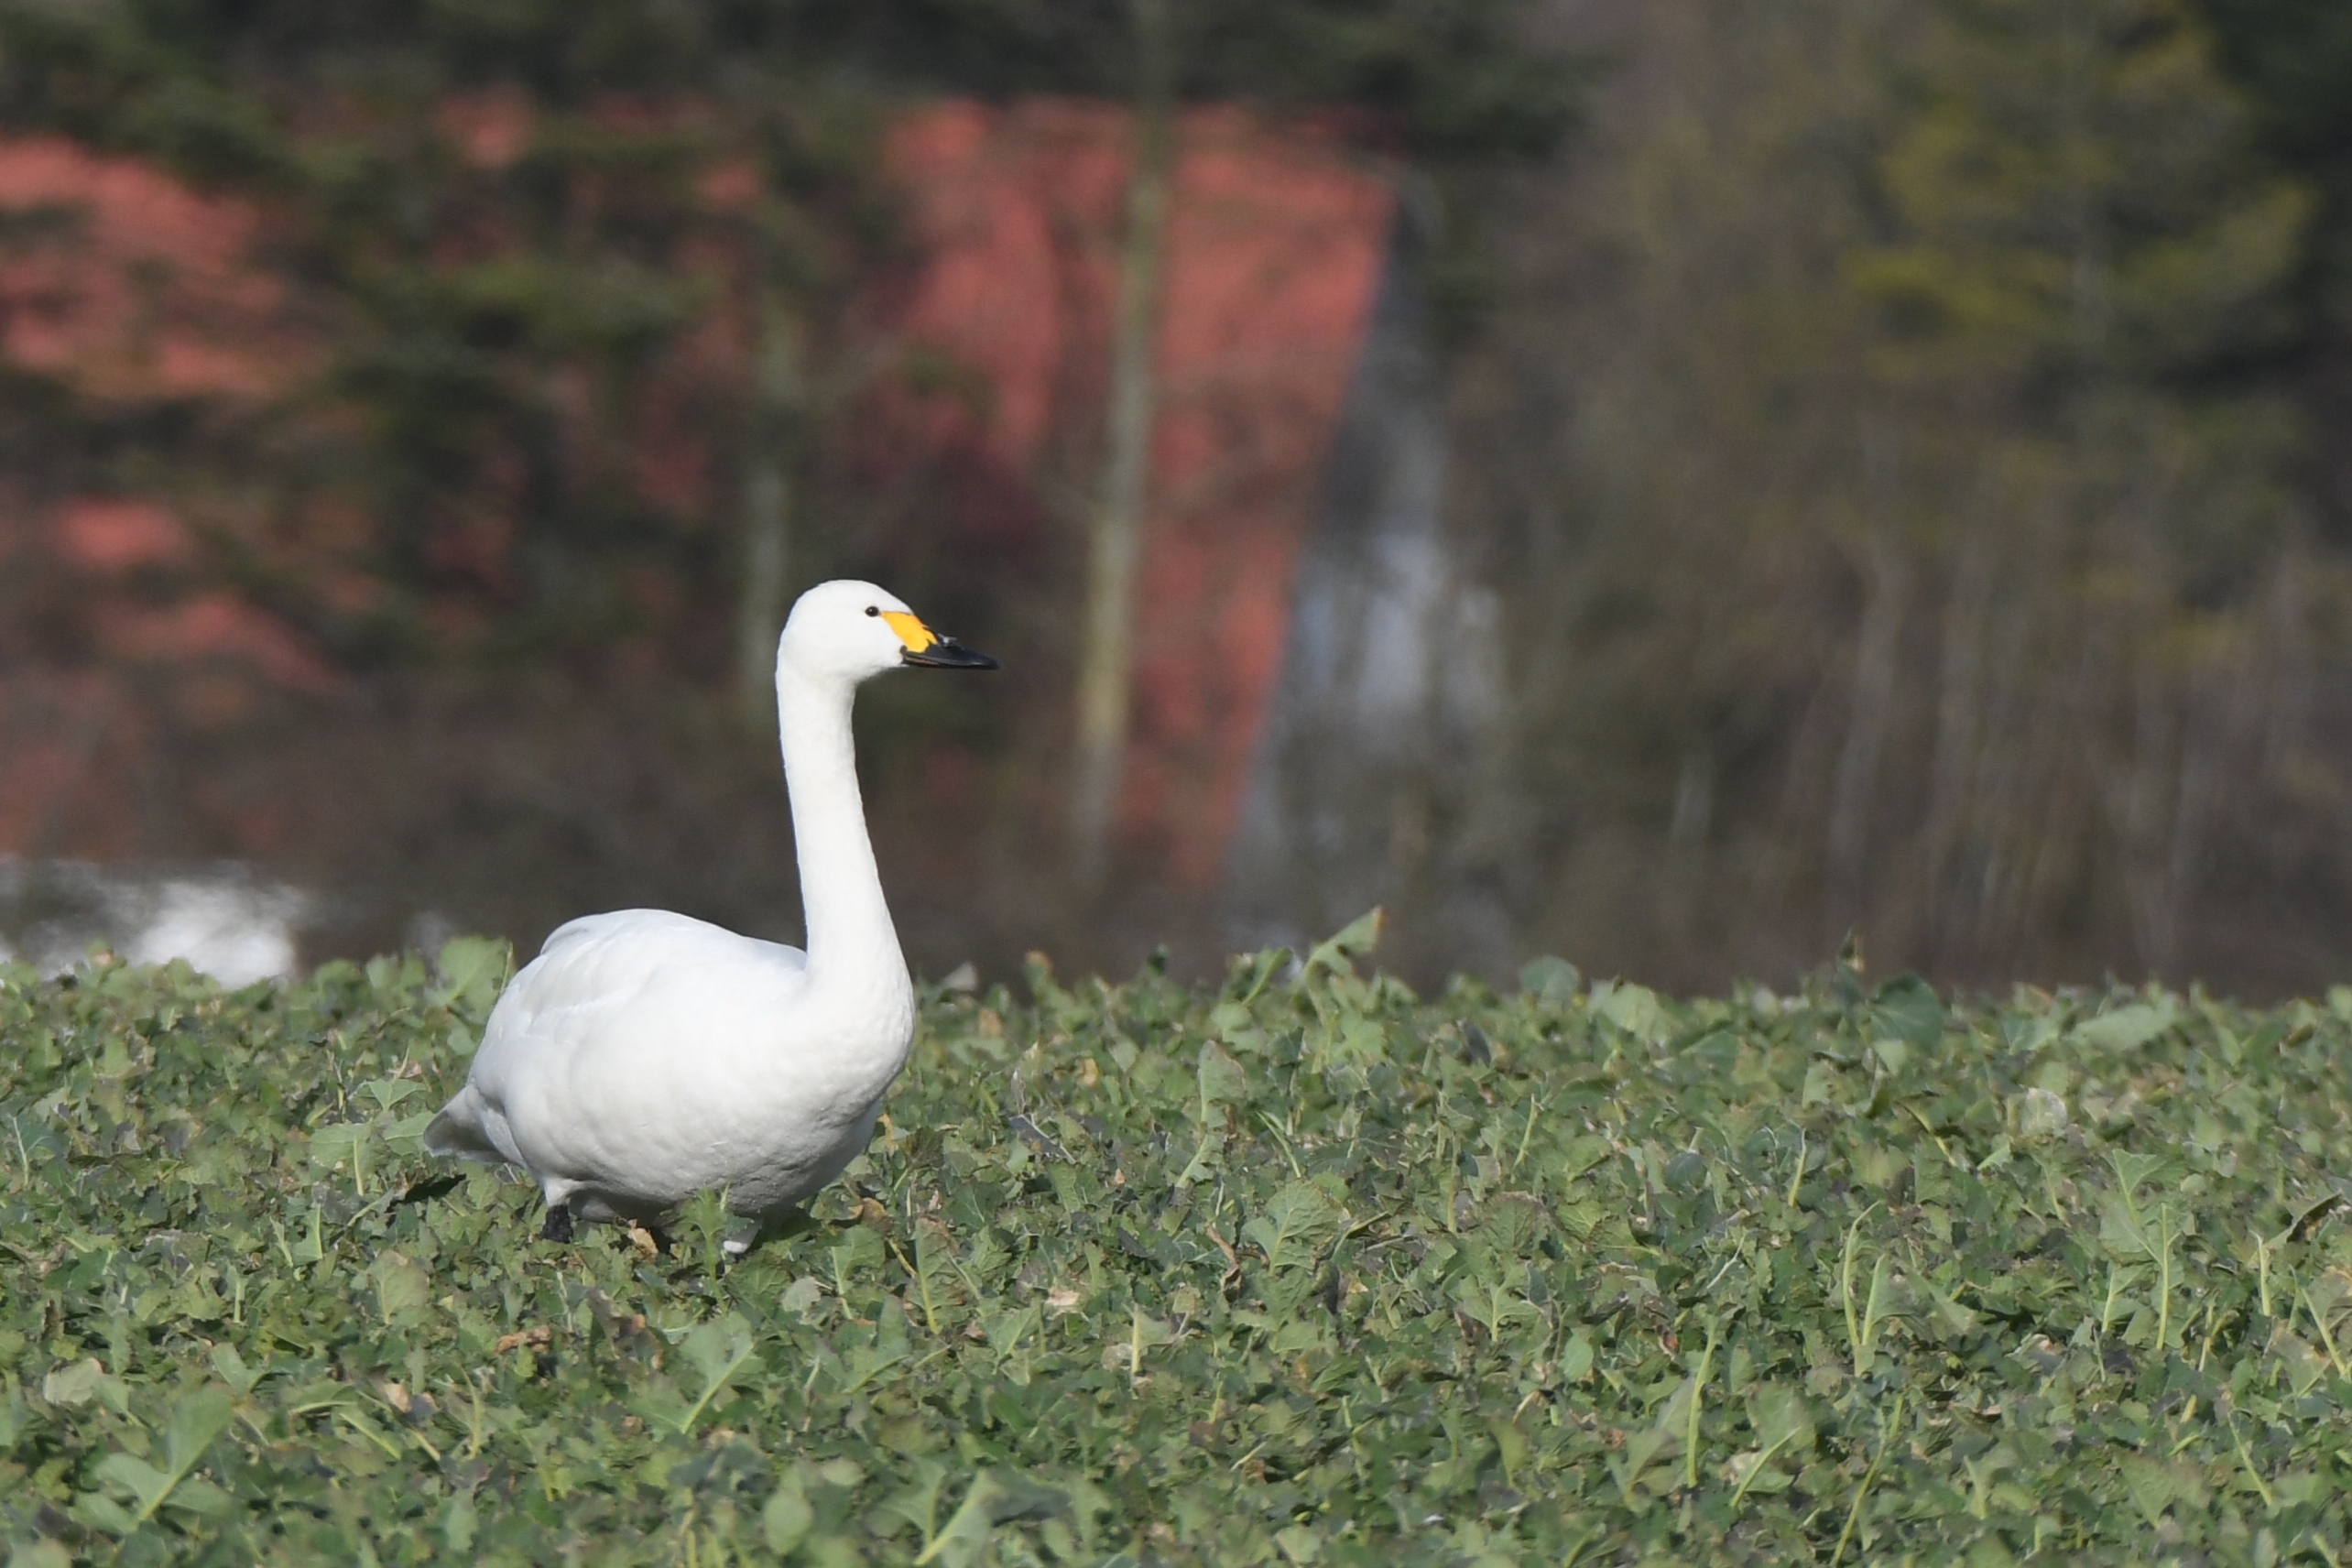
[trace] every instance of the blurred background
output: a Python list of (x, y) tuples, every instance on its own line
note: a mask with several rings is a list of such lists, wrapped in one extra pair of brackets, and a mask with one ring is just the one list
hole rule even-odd
[(575, 912), (657, 904), (792, 941), (800, 920), (768, 681), (777, 627), (800, 587), (869, 575), (1007, 667), (995, 678), (893, 677), (861, 699), (862, 756), (886, 879), (918, 969), (1007, 975), (1027, 949), (1120, 973), (1162, 945), (1186, 973), (1388, 906), (1388, 964), (1422, 982), (1549, 953), (1676, 987), (1791, 979), (1861, 930), (1872, 963), (1965, 985), (2155, 975), (2263, 997), (2342, 979), (2352, 925), (2352, 8), (2336, 0), (0, 0), (0, 943), (47, 963), (103, 930), (134, 954), (191, 952), (239, 976), (484, 929), (529, 946)]

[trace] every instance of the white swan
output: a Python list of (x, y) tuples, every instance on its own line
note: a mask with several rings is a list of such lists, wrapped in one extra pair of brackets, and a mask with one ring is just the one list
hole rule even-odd
[(883, 1094), (908, 1059), (914, 1021), (913, 990), (877, 871), (855, 773), (850, 716), (861, 681), (898, 666), (990, 670), (996, 661), (933, 633), (897, 598), (866, 583), (837, 580), (811, 589), (797, 601), (779, 640), (776, 678), (783, 757), (804, 907), (807, 953), (662, 910), (633, 909), (584, 917), (557, 929), (495, 1006), (466, 1083), (426, 1132), (430, 1151), (519, 1166), (539, 1183), (548, 1205), (545, 1236), (567, 1241), (574, 1220), (656, 1219), (695, 1192), (724, 1188), (731, 1211), (768, 1225), (830, 1182), (868, 1143)]

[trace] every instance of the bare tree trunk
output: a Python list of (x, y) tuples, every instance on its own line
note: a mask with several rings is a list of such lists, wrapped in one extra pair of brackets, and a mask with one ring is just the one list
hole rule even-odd
[(1959, 554), (1941, 629), (1937, 709), (1930, 767), (1928, 800), (1921, 844), (1927, 949), (1936, 963), (1949, 964), (1965, 950), (1965, 931), (1956, 912), (1966, 907), (1970, 869), (1981, 872), (1981, 813), (1973, 797), (1987, 770), (1980, 749), (1987, 702), (1984, 644), (1994, 586), (1993, 549), (1980, 530), (1972, 529)]
[(1149, 480), (1149, 449), (1156, 399), (1156, 344), (1173, 139), (1168, 6), (1165, 0), (1130, 0), (1139, 72), (1134, 107), (1137, 140), (1114, 329), (1104, 468), (1091, 522), (1084, 631), (1079, 661), (1072, 832), (1073, 869), (1082, 886), (1098, 887), (1105, 873), (1130, 718), (1133, 603)]
[(745, 477), (742, 573), (737, 609), (737, 700), (743, 723), (754, 730), (774, 722), (773, 676), (779, 638), (787, 611), (792, 495), (791, 447), (803, 389), (799, 320), (764, 284), (757, 305), (754, 396)]
[(1835, 926), (1848, 926), (1862, 918), (1870, 807), (1889, 718), (1909, 586), (1908, 568), (1898, 547), (1874, 538), (1870, 547), (1870, 574), (1857, 646), (1853, 690), (1846, 736), (1833, 780), (1826, 859), (1831, 922)]

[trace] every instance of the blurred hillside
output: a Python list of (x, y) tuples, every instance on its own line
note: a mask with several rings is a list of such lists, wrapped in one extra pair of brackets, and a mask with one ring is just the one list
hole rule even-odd
[[(877, 841), (917, 963), (1128, 967), (1163, 941), (1181, 966), (1389, 903), (1406, 972), (1506, 971), (1536, 951), (1675, 985), (1790, 976), (1862, 928), (1874, 963), (1967, 982), (2156, 975), (2264, 994), (2336, 979), (2352, 913), (2352, 22), (2319, 0), (1900, 0), (1201, 3), (898, 0), (868, 7), (601, 0), (584, 6), (0, 6), (0, 855), (165, 866), (231, 860), (303, 888), (314, 956), (463, 925), (537, 937), (582, 909), (654, 902), (789, 939), (798, 910), (762, 668), (792, 592), (830, 574), (874, 575), (1007, 667), (991, 682), (881, 681), (860, 709)], [(1086, 841), (1099, 757), (1115, 759), (1105, 850)]]

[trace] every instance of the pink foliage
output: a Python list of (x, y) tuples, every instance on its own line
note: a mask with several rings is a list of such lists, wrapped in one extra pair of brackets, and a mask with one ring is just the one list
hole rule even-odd
[(192, 544), (180, 519), (164, 506), (147, 501), (87, 496), (74, 498), (59, 509), (54, 524), (60, 552), (73, 564), (100, 572), (120, 572), (145, 567), (186, 564), (193, 554)]
[[(1202, 108), (1182, 117), (1164, 267), (1152, 495), (1138, 604), (1136, 717), (1121, 811), (1123, 831), (1182, 881), (1203, 887), (1217, 878), (1283, 646), (1295, 561), (1313, 517), (1319, 478), (1385, 256), (1394, 197), (1388, 182), (1330, 134), (1226, 108)], [(1040, 469), (1067, 426), (1090, 419), (1101, 397), (1128, 180), (1131, 127), (1124, 110), (1098, 103), (1036, 100), (1003, 108), (957, 102), (909, 114), (893, 130), (890, 164), (906, 189), (920, 258), (892, 314), (896, 327), (971, 376), (980, 396), (931, 397), (888, 411), (909, 446), (974, 476), (969, 491), (992, 502), (963, 524), (995, 538), (1040, 528)], [(1007, 482), (1030, 493), (1027, 507), (1007, 508), (999, 493)]]
[[(249, 411), (274, 405), (299, 387), (323, 359), (324, 336), (294, 308), (295, 293), (258, 253), (262, 214), (251, 202), (203, 193), (140, 161), (101, 155), (58, 137), (0, 137), (0, 356), (15, 372), (46, 377), (97, 410), (177, 404)], [(180, 510), (154, 498), (82, 494), (31, 509), (18, 530), (18, 570), (63, 571), (42, 624), (65, 642), (0, 670), (0, 853), (126, 851), (138, 817), (125, 794), (154, 732), (140, 670), (169, 670), (182, 718), (244, 713), (262, 688), (319, 695), (336, 688), (335, 675), (286, 623), (232, 593), (202, 587), (203, 553)]]
[(106, 604), (99, 617), (100, 633), (110, 652), (127, 661), (190, 665), (224, 661), (254, 668), (279, 686), (319, 696), (335, 689), (336, 675), (280, 622), (230, 593), (213, 592), (165, 606), (144, 606), (125, 603)]
[[(1132, 849), (1195, 887), (1217, 877), (1283, 645), (1295, 567), (1317, 506), (1320, 477), (1385, 256), (1394, 198), (1386, 176), (1329, 130), (1227, 109), (1194, 109), (1182, 117), (1164, 270), (1152, 489), (1137, 612), (1136, 723), (1120, 817)], [(866, 290), (862, 354), (896, 342), (938, 374), (903, 376), (874, 398), (858, 437), (887, 476), (927, 472), (953, 482), (944, 525), (966, 546), (1029, 554), (1075, 537), (1046, 521), (1094, 481), (1129, 169), (1132, 125), (1116, 105), (1049, 100), (995, 106), (951, 102), (905, 113), (888, 136), (914, 241), (907, 267)], [(321, 494), (281, 506), (176, 492), (170, 499), (84, 494), (16, 507), (15, 545), (65, 573), (72, 660), (0, 670), (0, 854), (27, 847), (71, 806), (86, 848), (113, 843), (95, 779), (135, 774), (152, 724), (128, 695), (162, 670), (183, 678), (178, 722), (228, 722), (265, 690), (315, 696), (340, 689), (336, 671), (289, 623), (207, 578), (209, 539), (222, 539), (329, 611), (364, 609), (382, 590), (364, 568), (379, 523), (359, 501)], [(265, 251), (265, 210), (56, 137), (0, 138), (0, 359), (99, 409), (188, 403), (213, 417), (293, 416), (330, 443), (353, 411), (310, 391), (335, 343), (331, 323)], [(748, 391), (754, 304), (743, 212), (759, 197), (760, 169), (720, 133), (664, 267), (716, 280), (704, 311), (614, 402), (579, 362), (551, 364), (536, 387), (561, 430), (561, 485), (582, 496), (616, 487), (691, 530), (729, 502), (721, 460)], [(455, 638), (477, 636), (512, 590), (525, 464), (495, 431), (430, 519), (422, 554), (441, 584), (420, 607), (422, 623)], [(494, 263), (528, 244), (493, 188), (541, 132), (527, 97), (495, 90), (448, 98), (434, 118), (480, 198), (454, 202), (430, 254), (451, 269)], [(593, 111), (600, 124), (723, 128), (706, 105), (615, 100)], [(585, 223), (643, 194), (586, 176), (572, 195)], [(660, 624), (691, 615), (659, 583), (630, 583)]]
[(114, 403), (211, 397), (259, 398), (281, 392), (314, 365), (318, 345), (290, 320), (283, 282), (252, 257), (259, 214), (245, 201), (201, 194), (136, 159), (99, 156), (60, 137), (0, 139), (0, 210), (13, 234), (0, 248), (0, 354), (17, 368), (56, 377), (83, 396)]
[(441, 103), (434, 115), (437, 126), (468, 164), (495, 172), (513, 166), (528, 148), (537, 128), (534, 106), (519, 89), (495, 88), (470, 93), (453, 94)]

